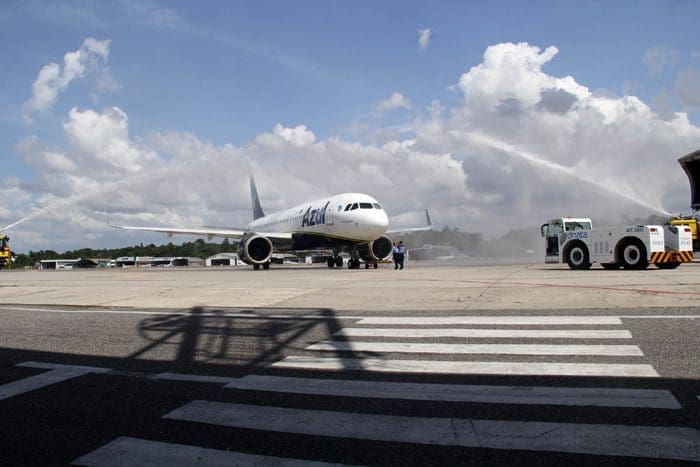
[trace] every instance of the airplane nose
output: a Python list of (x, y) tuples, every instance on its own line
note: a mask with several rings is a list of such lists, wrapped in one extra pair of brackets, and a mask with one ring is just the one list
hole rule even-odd
[(386, 231), (388, 227), (389, 223), (387, 215), (384, 211), (374, 211), (372, 216), (368, 219), (367, 226), (378, 236), (383, 235)]

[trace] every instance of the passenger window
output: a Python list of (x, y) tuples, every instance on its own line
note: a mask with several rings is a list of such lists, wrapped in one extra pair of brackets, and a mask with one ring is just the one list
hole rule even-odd
[(372, 204), (370, 203), (360, 203), (360, 208), (363, 209), (372, 209)]

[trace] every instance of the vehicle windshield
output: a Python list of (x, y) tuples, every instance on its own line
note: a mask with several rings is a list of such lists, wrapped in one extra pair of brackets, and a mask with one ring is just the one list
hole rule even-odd
[(591, 229), (591, 224), (590, 222), (568, 221), (565, 224), (565, 230), (568, 231), (578, 230)]

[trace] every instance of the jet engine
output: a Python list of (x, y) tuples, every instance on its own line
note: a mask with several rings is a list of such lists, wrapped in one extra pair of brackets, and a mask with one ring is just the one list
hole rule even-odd
[(246, 236), (241, 239), (238, 246), (238, 255), (241, 260), (247, 264), (255, 266), (268, 263), (271, 257), (273, 250), (272, 242), (266, 237), (258, 234), (251, 234), (250, 236)]
[(358, 247), (358, 253), (361, 259), (365, 261), (376, 261), (385, 259), (389, 257), (393, 250), (393, 242), (388, 236), (383, 236), (369, 243), (363, 244)]

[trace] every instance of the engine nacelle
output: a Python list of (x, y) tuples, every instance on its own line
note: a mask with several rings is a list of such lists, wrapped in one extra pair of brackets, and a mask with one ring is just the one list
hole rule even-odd
[(374, 261), (383, 260), (389, 257), (393, 250), (393, 242), (388, 236), (383, 236), (369, 243), (363, 244), (358, 247), (358, 253), (361, 259), (365, 261)]
[(252, 265), (260, 265), (268, 262), (270, 259), (273, 252), (273, 247), (272, 243), (267, 237), (256, 234), (252, 234), (248, 236), (245, 236), (240, 240), (238, 248), (238, 255), (241, 260), (247, 264)]

